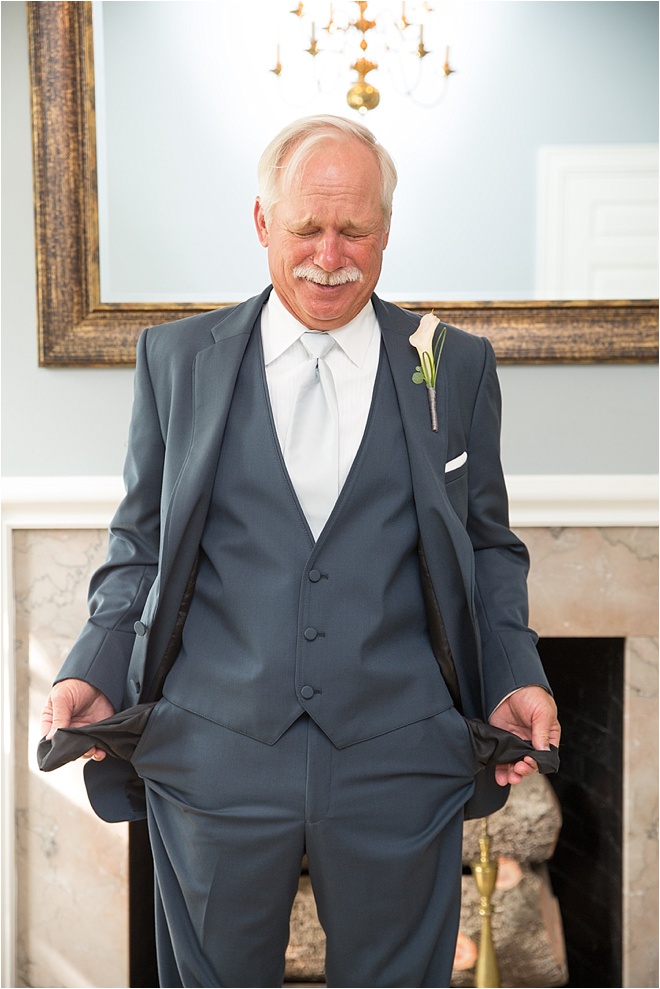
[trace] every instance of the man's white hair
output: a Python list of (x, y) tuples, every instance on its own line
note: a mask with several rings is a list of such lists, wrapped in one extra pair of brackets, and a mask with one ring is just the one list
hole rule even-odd
[(300, 119), (286, 126), (268, 145), (259, 159), (258, 170), (259, 201), (268, 227), (274, 206), (286, 191), (294, 175), (311, 156), (319, 143), (329, 139), (341, 141), (357, 140), (369, 147), (373, 152), (380, 170), (382, 208), (387, 230), (390, 225), (393, 195), (397, 182), (397, 172), (391, 156), (363, 124), (334, 115), (318, 115)]

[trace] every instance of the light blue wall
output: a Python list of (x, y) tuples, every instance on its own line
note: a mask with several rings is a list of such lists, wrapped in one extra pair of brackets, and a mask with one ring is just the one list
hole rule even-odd
[[(27, 42), (24, 3), (14, 2), (2, 4), (2, 261), (3, 265), (2, 296), (2, 441), (4, 475), (116, 475), (122, 470), (132, 389), (131, 369), (40, 369), (37, 365), (37, 349)], [(501, 368), (505, 409), (503, 444), (504, 467), (509, 474), (550, 473), (655, 473), (657, 469), (657, 368), (645, 366), (533, 367), (517, 366)], [(638, 4), (603, 4), (608, 7), (637, 9)], [(658, 86), (653, 84), (648, 100), (654, 105)], [(617, 61), (611, 71), (625, 71)], [(479, 153), (489, 154), (487, 145)]]
[[(656, 3), (582, 2), (461, 2), (433, 3), (438, 33), (425, 35), (429, 47), (444, 52), (444, 42), (451, 43), (451, 64), (456, 68), (442, 103), (427, 110), (395, 95), (387, 73), (375, 72), (372, 79), (382, 90), (381, 104), (366, 117), (367, 124), (393, 156), (402, 177), (395, 195), (392, 234), (385, 256), (379, 292), (389, 299), (530, 299), (535, 297), (538, 148), (549, 145), (655, 143), (658, 138), (658, 8)], [(239, 4), (115, 2), (98, 5), (106, 87), (97, 90), (97, 122), (104, 139), (98, 164), (101, 183), (103, 298), (109, 301), (235, 301), (259, 291), (267, 270), (249, 218), (255, 194), (255, 160), (276, 132), (293, 118), (316, 112), (350, 114), (345, 102), (346, 81), (317, 96), (312, 80), (296, 106), (282, 101), (287, 82), (268, 73), (282, 28), (296, 23), (289, 0), (271, 0)], [(262, 11), (263, 29), (254, 31), (254, 9)], [(249, 53), (236, 39), (250, 35)], [(292, 48), (282, 52), (285, 73)]]

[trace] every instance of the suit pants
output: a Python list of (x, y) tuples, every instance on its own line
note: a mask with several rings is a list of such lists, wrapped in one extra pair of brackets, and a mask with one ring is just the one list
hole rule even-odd
[(199, 717), (162, 699), (155, 709), (132, 761), (146, 784), (149, 826), (156, 876), (156, 929), (160, 985), (166, 987), (281, 987), (290, 916), (305, 852), (318, 912), (327, 939), (326, 976), (328, 987), (449, 986), (459, 920), (463, 807), (472, 792), (476, 768), (467, 729), (455, 709), (338, 750), (307, 715), (303, 715), (271, 746)]

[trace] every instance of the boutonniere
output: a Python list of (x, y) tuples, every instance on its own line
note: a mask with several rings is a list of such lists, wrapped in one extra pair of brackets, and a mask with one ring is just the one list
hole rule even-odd
[(443, 323), (434, 342), (434, 338), (440, 320), (431, 313), (425, 315), (421, 320), (417, 329), (409, 338), (409, 342), (418, 351), (420, 363), (412, 377), (413, 382), (417, 384), (425, 383), (427, 388), (432, 427), (433, 431), (438, 431), (436, 395), (436, 383), (437, 371), (445, 341), (447, 327)]

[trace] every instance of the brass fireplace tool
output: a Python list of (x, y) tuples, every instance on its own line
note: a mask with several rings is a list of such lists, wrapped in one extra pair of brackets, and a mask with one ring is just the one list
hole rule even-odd
[(488, 832), (488, 820), (485, 816), (482, 820), (482, 830), (479, 838), (480, 858), (471, 862), (471, 868), (480, 896), (479, 914), (481, 918), (481, 935), (475, 973), (475, 988), (480, 989), (498, 989), (500, 982), (498, 966), (493, 942), (491, 921), (493, 910), (491, 903), (491, 897), (495, 887), (498, 869), (497, 860), (490, 858), (491, 837)]

